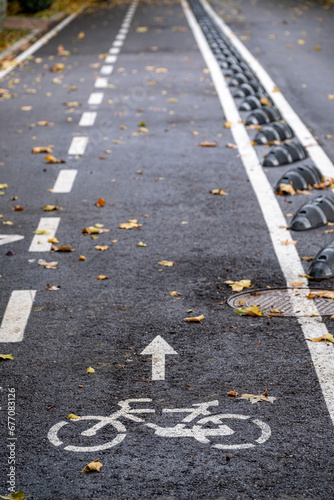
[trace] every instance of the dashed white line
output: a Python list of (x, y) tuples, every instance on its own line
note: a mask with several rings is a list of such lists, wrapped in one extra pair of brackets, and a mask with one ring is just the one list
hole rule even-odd
[(113, 47), (120, 47), (122, 46), (124, 42), (121, 40), (115, 40), (113, 43)]
[(70, 147), (68, 151), (68, 155), (73, 156), (81, 156), (84, 154), (89, 140), (87, 136), (79, 136), (73, 138)]
[(56, 181), (52, 190), (55, 193), (67, 193), (71, 192), (75, 179), (77, 175), (78, 171), (74, 169), (63, 169), (61, 170), (60, 170)]
[(105, 59), (105, 63), (108, 64), (114, 64), (117, 60), (117, 56), (115, 55), (108, 55)]
[(111, 75), (111, 74), (113, 70), (113, 66), (111, 65), (105, 65), (103, 66), (102, 66), (100, 71), (101, 75)]
[(128, 29), (126, 28), (121, 28), (119, 31), (120, 34), (125, 34), (125, 36), (128, 32)]
[(126, 34), (120, 33), (118, 35), (117, 33), (116, 40), (124, 40), (126, 38)]
[(113, 47), (109, 50), (109, 54), (119, 54), (120, 50), (120, 48), (118, 47)]
[(48, 242), (49, 239), (54, 238), (60, 221), (60, 217), (44, 217), (46, 218), (41, 218), (37, 229), (38, 231), (45, 232), (45, 234), (35, 234), (29, 249), (30, 252), (47, 252), (51, 250), (51, 246), (52, 244)]
[[(229, 89), (218, 64), (188, 4), (183, 0), (182, 5), (184, 12), (206, 64), (210, 71), (226, 120), (232, 123), (231, 130), (235, 142), (238, 147), (239, 153), (263, 214), (280, 266), (287, 282), (287, 286), (291, 287), (294, 281), (302, 282), (307, 290), (307, 279), (299, 277), (304, 271), (295, 246), (283, 246), (281, 242), (292, 237), (288, 231), (280, 227), (286, 224), (285, 218), (274, 195), (273, 190), (264, 172), (244, 126)], [(334, 351), (324, 344), (307, 342), (319, 383), (333, 423), (334, 425)], [(297, 295), (291, 292), (291, 303), (306, 340), (311, 337), (319, 337), (328, 333), (327, 329), (321, 318), (301, 317), (306, 309), (309, 314), (318, 313), (315, 305), (305, 298), (304, 294)]]
[(106, 88), (108, 85), (108, 80), (107, 78), (103, 78), (99, 77), (97, 78), (96, 78), (94, 86), (96, 88)]
[(102, 102), (104, 97), (104, 93), (100, 92), (96, 92), (91, 94), (90, 95), (88, 101), (88, 105), (100, 105)]
[(19, 342), (23, 340), (24, 332), (29, 318), (36, 292), (35, 290), (14, 290), (12, 293), (5, 311), (0, 329), (0, 342), (5, 343)]
[(95, 112), (84, 112), (81, 117), (80, 121), (79, 122), (79, 126), (87, 127), (92, 126), (94, 125), (97, 115), (97, 113)]

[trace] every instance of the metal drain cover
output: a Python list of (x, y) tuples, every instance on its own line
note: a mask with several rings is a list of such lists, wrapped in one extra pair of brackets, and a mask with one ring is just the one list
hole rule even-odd
[[(241, 292), (230, 297), (227, 302), (229, 306), (235, 309), (242, 309), (250, 307), (254, 305), (258, 306), (261, 311), (263, 310), (264, 314), (275, 316), (296, 316), (291, 303), (289, 294), (292, 290), (302, 298), (304, 296), (306, 300), (310, 300), (311, 304), (315, 305), (318, 311), (321, 316), (330, 316), (334, 315), (334, 300), (322, 297), (317, 297), (311, 300), (306, 298), (310, 292), (325, 292), (321, 289), (305, 289), (301, 288), (291, 289), (286, 288), (284, 289), (269, 289)], [(279, 314), (270, 312), (273, 309), (281, 311)], [(309, 315), (305, 314), (303, 316), (312, 316), (312, 307)]]

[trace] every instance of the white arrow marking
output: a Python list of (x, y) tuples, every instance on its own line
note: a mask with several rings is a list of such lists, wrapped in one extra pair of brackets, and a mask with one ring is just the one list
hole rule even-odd
[(165, 380), (165, 358), (166, 354), (178, 354), (159, 334), (141, 353), (141, 355), (152, 355), (152, 380)]
[(24, 236), (18, 235), (0, 235), (0, 245), (8, 244), (20, 240), (24, 238)]

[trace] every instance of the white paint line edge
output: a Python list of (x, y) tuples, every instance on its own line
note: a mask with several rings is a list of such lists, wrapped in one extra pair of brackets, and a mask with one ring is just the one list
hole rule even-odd
[(121, 40), (115, 40), (112, 45), (114, 46), (112, 47), (120, 47), (122, 46), (124, 42)]
[[(183, 10), (205, 62), (210, 71), (226, 120), (232, 122), (231, 131), (238, 148), (243, 163), (267, 225), (274, 249), (289, 288), (294, 280), (302, 282), (307, 290), (307, 279), (299, 277), (304, 271), (296, 249), (293, 245), (283, 246), (280, 242), (291, 238), (290, 232), (278, 226), (286, 224), (285, 218), (274, 195), (273, 190), (259, 162), (256, 152), (252, 146), (244, 124), (240, 123), (241, 119), (229, 89), (218, 64), (188, 4), (183, 0), (181, 3)], [(334, 425), (334, 350), (326, 344), (307, 342), (313, 363), (326, 404)], [(307, 308), (308, 312), (318, 313), (313, 303), (305, 298), (304, 292), (299, 295), (291, 291), (291, 302), (304, 335), (305, 339), (326, 335), (328, 331), (320, 316), (316, 318), (297, 316), (303, 313), (303, 309)]]
[(51, 246), (52, 244), (48, 242), (49, 239), (54, 238), (60, 222), (60, 217), (45, 217), (40, 219), (39, 226), (38, 224), (37, 230), (42, 230), (48, 231), (48, 234), (35, 234), (29, 249), (29, 252), (47, 252), (51, 250)]
[(55, 193), (67, 193), (71, 192), (73, 185), (77, 175), (78, 171), (74, 169), (64, 169), (60, 170), (56, 181), (52, 190), (54, 194)]
[(103, 75), (111, 75), (111, 74), (113, 70), (113, 66), (112, 65), (108, 65), (106, 64), (102, 66), (100, 70), (100, 74)]
[(97, 77), (95, 81), (94, 86), (96, 88), (106, 88), (108, 85), (108, 79), (106, 78)]
[(334, 167), (332, 162), (318, 143), (314, 137), (285, 98), (281, 92), (274, 92), (274, 88), (277, 87), (275, 83), (266, 71), (240, 40), (216, 13), (206, 0), (200, 0), (203, 7), (211, 17), (222, 30), (225, 35), (233, 44), (254, 72), (277, 107), (280, 111), (283, 117), (293, 129), (296, 136), (307, 150), (310, 157), (319, 169), (325, 176), (334, 177)]
[(113, 47), (109, 50), (109, 54), (119, 54), (120, 50), (120, 48), (118, 47)]
[(36, 290), (22, 290), (18, 291), (13, 291), (10, 297), (7, 307), (5, 311), (0, 329), (0, 342), (5, 343), (19, 342), (23, 340), (24, 333), (30, 314), (36, 293)]
[(108, 64), (114, 64), (117, 60), (117, 56), (115, 55), (108, 55), (105, 59), (105, 63)]
[(81, 117), (79, 122), (79, 126), (86, 127), (93, 126), (95, 122), (97, 116), (97, 112), (90, 111), (92, 112), (84, 112)]
[(22, 62), (44, 45), (52, 38), (56, 35), (71, 22), (81, 13), (84, 8), (84, 6), (76, 12), (72, 14), (67, 17), (61, 22), (37, 41), (26, 50), (20, 54), (15, 58), (15, 65), (8, 68), (4, 70), (0, 71), (0, 80), (3, 78), (14, 69)]
[(104, 97), (104, 93), (100, 92), (96, 92), (91, 94), (90, 95), (88, 101), (88, 105), (100, 105), (102, 102)]
[(86, 136), (76, 136), (78, 137), (73, 137), (68, 153), (69, 156), (82, 156), (85, 152), (88, 142), (89, 138)]

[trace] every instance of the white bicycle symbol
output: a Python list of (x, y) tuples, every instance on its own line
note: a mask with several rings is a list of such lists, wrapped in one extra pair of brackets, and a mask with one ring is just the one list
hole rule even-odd
[[(191, 437), (203, 444), (211, 444), (213, 448), (224, 450), (252, 448), (267, 441), (271, 435), (271, 429), (267, 424), (258, 419), (252, 419), (248, 416), (237, 414), (211, 414), (207, 408), (220, 405), (217, 399), (206, 403), (193, 404), (192, 408), (162, 409), (163, 413), (189, 413), (181, 422), (171, 427), (161, 427), (152, 423), (144, 423), (145, 426), (155, 430), (155, 435), (168, 438), (180, 438)], [(77, 446), (67, 445), (62, 448), (67, 451), (78, 452), (94, 452), (111, 448), (122, 442), (126, 436), (126, 426), (118, 419), (123, 418), (136, 422), (145, 422), (138, 414), (149, 413), (155, 413), (155, 409), (141, 409), (131, 408), (131, 403), (150, 403), (152, 399), (141, 398), (137, 399), (127, 399), (119, 402), (120, 409), (109, 416), (83, 416), (73, 420), (60, 422), (52, 426), (48, 433), (48, 439), (55, 446), (65, 445), (58, 436), (60, 430), (67, 426), (77, 426), (77, 422), (88, 421), (99, 421), (79, 434), (88, 437), (96, 436), (98, 432), (106, 426), (111, 425), (118, 432), (115, 438), (103, 444), (95, 446)], [(212, 444), (208, 438), (216, 436), (224, 437), (233, 435), (235, 431), (224, 422), (234, 420), (247, 421), (254, 425), (260, 431), (260, 435), (254, 442), (235, 444)], [(203, 416), (191, 427), (186, 426), (200, 416)]]

